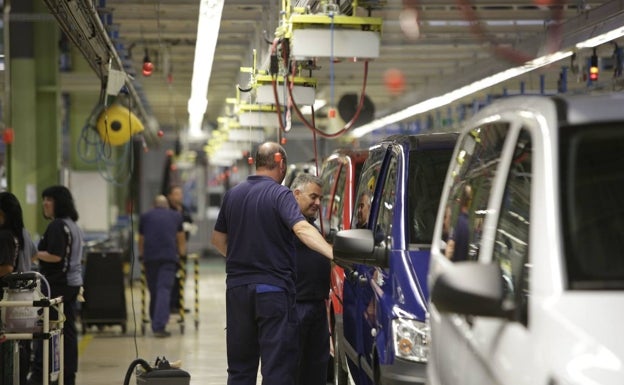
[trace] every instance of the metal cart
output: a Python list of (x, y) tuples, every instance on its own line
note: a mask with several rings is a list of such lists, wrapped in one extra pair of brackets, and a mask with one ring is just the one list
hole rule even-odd
[[(43, 344), (43, 385), (48, 385), (50, 381), (58, 381), (58, 385), (63, 385), (64, 364), (63, 335), (64, 318), (60, 315), (58, 321), (50, 322), (50, 307), (55, 306), (59, 315), (64, 314), (63, 297), (50, 298), (44, 297), (32, 300), (12, 300), (5, 294), (0, 302), (0, 310), (2, 314), (2, 326), (0, 330), (0, 339), (9, 340), (36, 340), (40, 339), (49, 342)], [(42, 320), (41, 324), (30, 323), (26, 324), (24, 318), (13, 318), (12, 310), (17, 310), (21, 308), (42, 308)], [(14, 282), (25, 281), (32, 281), (36, 282), (38, 273), (32, 272), (25, 273), (14, 273), (4, 279)], [(14, 357), (13, 384), (20, 384), (19, 371), (19, 358), (16, 350)], [(50, 343), (52, 341), (52, 368), (50, 364), (51, 348)]]

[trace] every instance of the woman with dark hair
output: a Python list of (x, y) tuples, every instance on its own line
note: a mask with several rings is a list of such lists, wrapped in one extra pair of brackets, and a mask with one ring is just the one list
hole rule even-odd
[[(63, 296), (65, 322), (63, 327), (64, 341), (64, 385), (75, 385), (75, 379), (78, 363), (78, 345), (76, 323), (76, 311), (75, 306), (77, 297), (83, 282), (81, 265), (83, 242), (82, 232), (76, 223), (78, 215), (71, 192), (64, 186), (56, 185), (47, 188), (42, 192), (44, 217), (50, 221), (39, 243), (36, 257), (39, 262), (39, 272), (45, 276), (48, 281), (51, 291), (48, 295), (52, 298)], [(42, 382), (42, 344), (36, 345), (34, 362), (29, 383), (36, 384)]]
[[(18, 199), (15, 195), (6, 191), (0, 192), (0, 231), (6, 232), (11, 235), (13, 239), (16, 256), (13, 263), (13, 272), (25, 272), (31, 270), (32, 262), (32, 258), (37, 254), (37, 249), (28, 232), (24, 226), (22, 209)], [(31, 342), (27, 340), (18, 341), (20, 361), (19, 365), (20, 371), (20, 383), (25, 383), (30, 366)]]
[(37, 252), (37, 248), (31, 238), (29, 233), (24, 226), (22, 209), (18, 199), (15, 195), (6, 191), (0, 192), (0, 229), (6, 229), (10, 231), (17, 240), (18, 256), (14, 269), (15, 272), (23, 272), (31, 270), (32, 263), (32, 259)]
[[(0, 228), (0, 299), (2, 299), (4, 289), (7, 285), (3, 278), (14, 272), (14, 267), (16, 263), (17, 255), (17, 248), (16, 239), (9, 229)], [(19, 366), (21, 371), (22, 366), (27, 362), (25, 357), (22, 356), (23, 346), (22, 342), (30, 342), (28, 341), (3, 341), (0, 344), (0, 383), (12, 383), (13, 373), (13, 364), (14, 344), (19, 344), (20, 350)], [(23, 378), (20, 376), (20, 384)], [(7, 311), (3, 308), (3, 312)]]

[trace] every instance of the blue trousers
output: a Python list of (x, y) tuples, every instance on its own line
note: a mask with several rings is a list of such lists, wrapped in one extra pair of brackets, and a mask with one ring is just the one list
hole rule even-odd
[(284, 291), (258, 292), (255, 283), (226, 289), (226, 302), (227, 328), (226, 332), (228, 371), (228, 385), (256, 385), (259, 360), (261, 362), (262, 385), (293, 385), (295, 381), (298, 339), (297, 334), (297, 322), (294, 304), (294, 295)]
[(174, 261), (169, 262), (159, 261), (146, 261), (145, 265), (146, 279), (150, 295), (149, 312), (152, 330), (154, 332), (164, 331), (169, 320), (170, 314), (170, 303), (171, 293), (176, 275), (177, 265)]
[(325, 300), (318, 300), (320, 301), (297, 302), (296, 307), (299, 324), (299, 351), (297, 373), (297, 385), (326, 385), (327, 381), (327, 371), (329, 356), (329, 328), (326, 304)]

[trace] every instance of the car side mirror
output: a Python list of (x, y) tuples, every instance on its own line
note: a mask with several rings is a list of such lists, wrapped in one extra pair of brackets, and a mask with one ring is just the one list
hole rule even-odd
[(469, 315), (510, 318), (512, 311), (504, 307), (504, 287), (503, 276), (499, 266), (495, 264), (485, 264), (473, 261), (465, 261), (452, 264), (437, 276), (433, 284), (431, 292), (431, 301), (441, 313), (455, 313)]
[(335, 236), (333, 243), (333, 255), (339, 264), (345, 263), (352, 264), (363, 264), (382, 267), (387, 267), (388, 252), (387, 248), (383, 242), (380, 246), (375, 244), (375, 238), (372, 230), (368, 229), (352, 229), (339, 231)]

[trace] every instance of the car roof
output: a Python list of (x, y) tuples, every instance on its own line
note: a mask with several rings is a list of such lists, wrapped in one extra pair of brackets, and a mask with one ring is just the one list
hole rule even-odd
[(554, 98), (556, 103), (563, 104), (558, 108), (559, 114), (559, 119), (562, 124), (581, 124), (590, 122), (624, 120), (624, 93), (610, 93), (606, 94), (574, 95)]
[(394, 144), (397, 144), (407, 146), (411, 149), (424, 149), (453, 146), (458, 137), (458, 133), (452, 132), (453, 133), (445, 132), (437, 132), (435, 133), (405, 134), (392, 135), (382, 140), (380, 143), (383, 146)]
[(592, 94), (577, 94), (549, 96), (529, 95), (525, 96), (521, 95), (507, 97), (497, 100), (477, 113), (471, 120), (479, 120), (491, 115), (506, 111), (523, 110), (529, 110), (544, 114), (554, 110), (560, 126), (585, 124), (591, 122), (603, 122), (624, 120), (624, 100), (624, 93), (596, 93)]
[(339, 155), (353, 156), (367, 155), (368, 153), (368, 149), (360, 148), (338, 148), (334, 150), (333, 150), (331, 154), (332, 155), (336, 154)]

